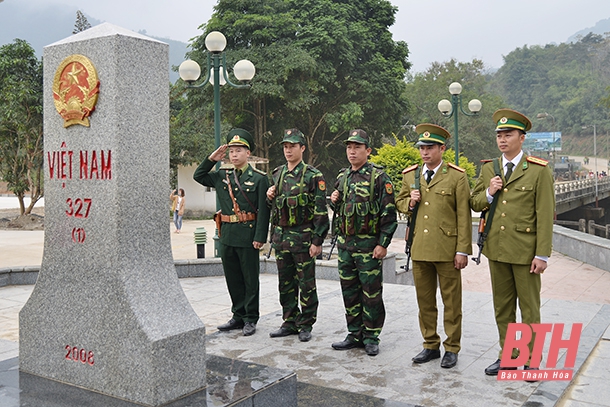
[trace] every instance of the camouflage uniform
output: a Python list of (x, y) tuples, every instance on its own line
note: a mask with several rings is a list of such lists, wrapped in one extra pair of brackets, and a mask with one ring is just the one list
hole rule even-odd
[[(290, 172), (285, 164), (273, 170), (273, 181), (276, 186), (277, 196), (271, 204), (272, 210), (272, 245), (275, 250), (278, 271), (280, 302), (283, 309), (283, 328), (292, 331), (310, 331), (316, 320), (318, 304), (315, 276), (315, 258), (310, 257), (309, 250), (311, 244), (321, 246), (328, 232), (329, 224), (325, 195), (326, 187), (322, 172), (301, 162)], [(299, 310), (299, 294), (301, 307)]]
[(337, 209), (338, 230), (338, 246), (339, 252), (338, 265), (349, 333), (347, 338), (354, 342), (364, 344), (378, 344), (385, 317), (385, 310), (382, 297), (382, 260), (372, 258), (374, 248), (378, 245), (387, 248), (397, 227), (393, 188), (390, 177), (383, 172), (382, 168), (368, 162), (355, 172), (349, 168), (342, 170), (338, 175), (335, 187), (340, 193), (340, 201), (333, 206)]

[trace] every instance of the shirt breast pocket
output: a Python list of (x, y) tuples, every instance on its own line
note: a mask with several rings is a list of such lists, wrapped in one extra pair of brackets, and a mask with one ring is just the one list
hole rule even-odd
[(439, 187), (435, 189), (435, 194), (438, 196), (447, 198), (451, 198), (454, 194), (454, 192), (453, 188), (449, 187), (437, 186)]

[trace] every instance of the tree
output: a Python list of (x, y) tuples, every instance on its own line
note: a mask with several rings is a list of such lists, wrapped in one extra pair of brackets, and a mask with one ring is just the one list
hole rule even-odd
[[(475, 59), (471, 62), (463, 63), (452, 59), (444, 63), (434, 62), (425, 72), (416, 74), (408, 84), (405, 92), (410, 108), (403, 118), (405, 131), (397, 133), (412, 141), (417, 141), (417, 134), (408, 130), (419, 123), (431, 123), (444, 127), (455, 137), (453, 118), (449, 119), (443, 117), (436, 106), (441, 99), (450, 99), (448, 88), (452, 82), (458, 82), (464, 87), (461, 95), (464, 110), (468, 112), (467, 102), (475, 98), (481, 100), (483, 107), (477, 117), (467, 117), (460, 112), (456, 112), (459, 116), (458, 121), (459, 129), (459, 151), (471, 161), (477, 163), (482, 159), (487, 159), (498, 155), (494, 134), (494, 125), (491, 120), (491, 116), (495, 110), (504, 106), (501, 98), (488, 90), (488, 81), (485, 74), (485, 67), (482, 61)], [(448, 142), (451, 147), (455, 138), (450, 138)]]
[[(225, 121), (251, 130), (256, 140), (255, 155), (270, 158), (281, 158), (281, 150), (270, 148), (280, 141), (284, 128), (297, 127), (306, 135), (308, 146), (306, 157), (308, 163), (318, 166), (322, 171), (335, 173), (340, 164), (345, 164), (344, 144), (340, 142), (351, 128), (359, 127), (364, 129), (372, 136), (373, 146), (379, 146), (384, 134), (389, 135), (400, 123), (401, 117), (407, 106), (404, 96), (404, 75), (410, 65), (407, 60), (408, 50), (406, 43), (393, 41), (389, 28), (395, 21), (396, 8), (388, 0), (365, 0), (358, 2), (331, 0), (268, 0), (260, 2), (245, 2), (238, 0), (219, 0), (212, 18), (202, 26), (204, 33), (193, 42), (190, 57), (200, 62), (204, 62), (204, 38), (210, 31), (219, 30), (227, 37), (227, 61), (229, 66), (239, 59), (248, 58), (256, 65), (257, 71), (251, 90), (247, 91), (226, 88), (222, 90), (222, 116)], [(188, 97), (198, 98), (201, 103), (212, 103), (211, 88), (197, 94), (189, 92)]]
[[(505, 62), (491, 80), (491, 84), (508, 102), (510, 107), (520, 111), (533, 119), (533, 131), (560, 131), (567, 135), (583, 135), (582, 125), (596, 123), (599, 133), (610, 130), (610, 122), (604, 100), (608, 93), (606, 89), (610, 84), (610, 37), (589, 33), (575, 42), (556, 45), (537, 46), (517, 48), (504, 58)], [(556, 120), (535, 120), (537, 114), (545, 112), (551, 114)]]
[(91, 24), (88, 21), (85, 15), (79, 10), (77, 10), (76, 14), (76, 18), (75, 27), (72, 33), (72, 34), (76, 34), (82, 31), (84, 31), (90, 28), (91, 28)]
[[(34, 49), (24, 40), (17, 39), (12, 43), (0, 47), (0, 177), (8, 183), (8, 189), (18, 197), (21, 214), (29, 214), (37, 201), (43, 196), (43, 82), (42, 63), (36, 58)], [(24, 202), (24, 196), (29, 190), (31, 200), (30, 205), (26, 208)]]

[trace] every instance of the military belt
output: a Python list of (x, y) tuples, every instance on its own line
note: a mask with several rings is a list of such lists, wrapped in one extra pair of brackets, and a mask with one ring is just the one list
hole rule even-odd
[(225, 223), (236, 223), (243, 222), (252, 221), (256, 220), (256, 214), (254, 213), (248, 213), (240, 212), (239, 214), (229, 215), (221, 215), (221, 221)]

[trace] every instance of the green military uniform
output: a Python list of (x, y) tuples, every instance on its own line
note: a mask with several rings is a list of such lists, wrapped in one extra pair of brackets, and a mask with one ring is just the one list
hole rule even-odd
[[(260, 267), (259, 250), (253, 247), (253, 241), (265, 242), (267, 238), (270, 212), (265, 202), (269, 182), (266, 174), (248, 164), (242, 174), (238, 175), (232, 166), (211, 171), (216, 163), (207, 157), (195, 171), (193, 179), (202, 185), (215, 188), (224, 220), (222, 224), (220, 236), (220, 254), (228, 289), (232, 302), (233, 319), (238, 322), (257, 322), (259, 318), (259, 281)], [(245, 130), (235, 128), (229, 132), (227, 140), (229, 145), (246, 145), (238, 141), (247, 140), (249, 149), (253, 147), (252, 137)], [(240, 210), (245, 216), (240, 220), (235, 212), (229, 189), (231, 189)], [(242, 192), (237, 184), (236, 178), (239, 182)], [(252, 214), (257, 214), (253, 220)]]
[[(553, 178), (545, 160), (523, 154), (507, 182), (505, 172), (501, 174), (503, 186), (496, 194), (497, 204), (490, 229), (482, 252), (489, 260), (495, 313), (500, 339), (500, 347), (503, 347), (508, 324), (516, 322), (516, 308), (518, 300), (523, 323), (531, 324), (540, 322), (540, 295), (541, 281), (540, 274), (530, 273), (530, 266), (535, 256), (547, 257), (551, 255), (552, 247), (553, 219), (555, 204)], [(489, 209), (491, 204), (487, 191), (491, 179), (496, 175), (493, 162), (487, 162), (482, 166), (480, 174), (470, 199), (470, 205), (473, 210), (479, 212)], [(531, 128), (531, 122), (524, 116), (517, 112), (507, 109), (500, 109), (492, 116), (497, 125), (496, 131), (518, 129), (524, 132)], [(499, 157), (499, 166), (503, 167), (502, 161), (503, 157)], [(531, 340), (530, 347), (531, 352), (535, 340)]]
[[(464, 170), (452, 164), (441, 161), (440, 166), (429, 183), (425, 181), (425, 174), (428, 169), (425, 165), (421, 167), (414, 165), (404, 170), (402, 187), (396, 199), (396, 207), (401, 212), (412, 215), (410, 193), (416, 187), (415, 176), (420, 176), (420, 200), (414, 225), (411, 255), (413, 262), (413, 275), (419, 310), (419, 323), (424, 341), (423, 348), (436, 350), (440, 349), (440, 338), (437, 332), (438, 311), (436, 298), (438, 285), (444, 305), (444, 328), (447, 338), (443, 343), (445, 350), (458, 354), (460, 347), (462, 324), (462, 291), (461, 272), (453, 266), (456, 253), (467, 255), (472, 254), (472, 219), (469, 205), (470, 189), (467, 177)], [(415, 130), (420, 134), (419, 145), (443, 144), (450, 135), (445, 129), (438, 126), (421, 123)], [(439, 141), (432, 141), (431, 135)]]
[[(313, 166), (305, 164), (301, 161), (291, 171), (286, 164), (276, 168), (273, 172), (273, 181), (276, 186), (276, 198), (270, 203), (272, 210), (272, 245), (275, 250), (278, 272), (280, 301), (283, 311), (283, 321), (282, 328), (292, 332), (311, 331), (317, 317), (318, 300), (315, 276), (315, 259), (308, 254), (311, 245), (322, 246), (329, 229), (329, 222), (326, 201), (326, 185), (322, 173)], [(298, 143), (305, 146), (304, 135), (297, 129), (290, 129), (285, 131), (282, 143)]]
[[(385, 311), (382, 295), (382, 259), (373, 258), (373, 250), (378, 245), (387, 248), (397, 227), (393, 188), (390, 177), (379, 167), (367, 161), (362, 167), (355, 171), (350, 168), (342, 170), (338, 175), (335, 187), (340, 193), (340, 201), (334, 204), (339, 226), (337, 243), (338, 247), (338, 266), (349, 334), (346, 340), (358, 344), (378, 344), (385, 317)], [(368, 136), (363, 130), (353, 130), (346, 142), (364, 143), (368, 148)]]

